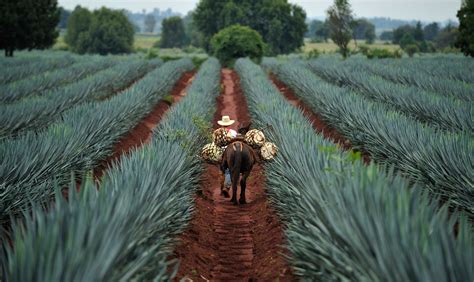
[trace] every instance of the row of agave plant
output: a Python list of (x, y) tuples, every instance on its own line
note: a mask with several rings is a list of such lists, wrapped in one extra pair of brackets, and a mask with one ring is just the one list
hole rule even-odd
[(383, 103), (395, 110), (412, 117), (430, 126), (436, 127), (448, 131), (463, 131), (474, 135), (474, 113), (471, 102), (463, 102), (451, 98), (437, 95), (417, 88), (417, 87), (390, 82), (363, 69), (356, 69), (349, 65), (333, 60), (316, 60), (307, 63), (307, 66), (315, 73), (329, 82), (342, 86), (348, 87), (353, 91), (361, 94), (371, 100)]
[[(436, 93), (440, 95), (457, 99), (464, 101), (474, 101), (474, 86), (472, 83), (468, 83), (461, 81), (449, 79), (444, 76), (439, 76), (427, 75), (415, 68), (411, 68), (406, 65), (387, 64), (386, 62), (391, 62), (394, 60), (387, 60), (380, 62), (376, 62), (358, 59), (349, 61), (346, 63), (358, 70), (365, 69), (390, 81), (407, 85), (412, 85), (420, 89)], [(464, 70), (468, 71), (469, 67)]]
[(96, 100), (104, 100), (128, 86), (144, 75), (162, 64), (161, 59), (156, 59), (151, 61), (139, 60), (126, 60), (118, 63), (114, 66), (98, 72), (86, 78), (58, 88), (49, 91), (38, 97), (31, 97), (12, 104), (0, 105), (0, 123), (2, 126), (0, 129), (0, 139), (10, 137), (16, 136), (26, 131), (31, 130), (39, 131), (47, 127), (60, 117), (63, 112), (82, 103), (89, 102)]
[(0, 85), (0, 93), (3, 93), (0, 97), (0, 102), (5, 104), (18, 101), (26, 97), (40, 95), (44, 94), (47, 90), (57, 88), (87, 77), (116, 64), (118, 60), (116, 60), (111, 57), (88, 56), (70, 66), (56, 70), (42, 73), (4, 85)]
[(79, 192), (75, 192), (75, 182), (70, 185), (70, 194), (68, 202), (57, 191), (55, 204), (46, 211), (36, 206), (32, 214), (25, 214), (26, 219), (20, 226), (15, 224), (11, 246), (5, 242), (2, 263), (5, 278), (9, 281), (84, 281), (170, 280), (176, 271), (175, 261), (169, 260), (175, 236), (182, 232), (191, 216), (193, 207), (193, 195), (197, 189), (202, 167), (194, 154), (206, 141), (215, 105), (215, 100), (220, 90), (220, 65), (216, 59), (211, 58), (204, 63), (183, 99), (169, 110), (154, 132), (150, 143), (124, 157), (105, 174), (97, 191), (94, 181), (89, 179), (84, 182)]
[(458, 227), (458, 235), (454, 234), (455, 218), (449, 217), (446, 206), (440, 209), (418, 185), (411, 184), (389, 167), (370, 165), (366, 166), (353, 154), (343, 151), (314, 132), (310, 123), (300, 110), (290, 104), (270, 81), (264, 71), (248, 59), (240, 59), (236, 65), (253, 120), (257, 126), (273, 125), (265, 134), (279, 146), (279, 156), (266, 166), (267, 182), (269, 194), (285, 226), (290, 259), (296, 274), (304, 280), (339, 281), (472, 281), (474, 274), (472, 266), (474, 253), (471, 228), (466, 219), (461, 217)]
[(427, 56), (416, 58), (405, 58), (397, 60), (382, 60), (381, 63), (386, 64), (394, 65), (398, 67), (404, 67), (435, 77), (440, 77), (460, 81), (467, 83), (474, 83), (474, 73), (465, 70), (474, 68), (474, 60), (463, 56), (453, 55), (443, 55), (437, 54), (435, 55)]
[(327, 83), (306, 68), (297, 63), (290, 62), (283, 64), (273, 64), (271, 70), (283, 82), (294, 90), (296, 95), (300, 97), (313, 111), (319, 113), (329, 126), (335, 129), (350, 141), (355, 148), (367, 152), (376, 163), (392, 165), (412, 181), (421, 182), (423, 186), (429, 189), (434, 196), (440, 196), (445, 201), (449, 201), (452, 206), (463, 210), (472, 215), (474, 211), (473, 201), (474, 171), (472, 160), (474, 156), (472, 135), (462, 132), (458, 133), (440, 132), (398, 112), (392, 111), (383, 104), (371, 101), (346, 89)]
[(26, 61), (27, 62), (18, 64), (17, 61), (22, 60), (17, 58), (8, 60), (4, 59), (2, 60), (3, 64), (0, 63), (0, 65), (4, 66), (0, 72), (0, 84), (5, 84), (10, 83), (30, 77), (42, 72), (53, 71), (62, 68), (67, 67), (78, 61), (78, 57), (68, 54), (64, 54), (60, 56), (51, 55), (41, 56), (41, 59), (33, 59), (29, 58), (22, 61)]
[(30, 131), (14, 139), (10, 138), (0, 141), (0, 153), (3, 157), (0, 161), (0, 221), (6, 221), (12, 215), (17, 214), (32, 202), (41, 202), (48, 201), (54, 194), (53, 184), (56, 183), (60, 186), (68, 185), (71, 174), (83, 175), (111, 154), (115, 143), (152, 110), (154, 106), (172, 89), (174, 85), (185, 72), (191, 70), (195, 67), (189, 58), (170, 62), (151, 72), (131, 87), (107, 100), (81, 104), (63, 113), (60, 120), (51, 125), (45, 130), (38, 133)]

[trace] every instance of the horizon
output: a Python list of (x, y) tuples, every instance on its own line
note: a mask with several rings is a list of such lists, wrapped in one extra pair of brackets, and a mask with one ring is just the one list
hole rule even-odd
[[(449, 20), (457, 21), (456, 14), (461, 5), (461, 0), (417, 0), (413, 1), (405, 0), (350, 0), (354, 14), (359, 18), (388, 18), (396, 20), (415, 20), (425, 22), (445, 22)], [(96, 9), (104, 6), (113, 9), (125, 9), (134, 12), (141, 12), (145, 10), (150, 13), (155, 8), (162, 10), (170, 9), (183, 15), (194, 9), (199, 1), (198, 0), (158, 1), (147, 0), (131, 1), (116, 0), (96, 1), (58, 0), (58, 5), (70, 10), (74, 9), (77, 5), (91, 9)], [(302, 0), (293, 0), (287, 2), (300, 5), (306, 11), (308, 19), (319, 18), (325, 18), (325, 13), (328, 7), (332, 4), (333, 0), (318, 0), (314, 1)]]

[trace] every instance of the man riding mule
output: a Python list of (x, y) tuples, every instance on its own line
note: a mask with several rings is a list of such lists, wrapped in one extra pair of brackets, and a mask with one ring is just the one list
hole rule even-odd
[[(217, 130), (214, 136), (216, 138), (223, 138), (218, 143), (224, 151), (227, 146), (227, 139), (233, 139), (237, 137), (238, 133), (234, 130), (229, 127), (234, 124), (236, 120), (231, 120), (229, 116), (223, 116), (221, 120), (216, 122), (223, 127)], [(223, 173), (220, 178), (221, 188), (221, 192), (224, 196), (229, 197), (229, 192), (231, 185), (231, 176), (230, 169), (227, 167), (224, 168), (221, 161), (221, 169)], [(218, 132), (221, 132), (220, 136), (217, 135)]]
[(262, 131), (255, 129), (249, 130), (251, 123), (244, 126), (239, 126), (238, 133), (229, 127), (236, 122), (228, 116), (224, 116), (218, 122), (222, 127), (213, 132), (213, 142), (204, 146), (200, 155), (201, 159), (210, 163), (218, 164), (222, 172), (220, 178), (221, 190), (221, 194), (228, 198), (231, 185), (233, 192), (231, 201), (237, 205), (237, 187), (240, 178), (241, 192), (239, 203), (246, 204), (245, 190), (246, 192), (246, 181), (254, 165), (258, 161), (263, 160), (268, 161), (273, 159), (277, 152), (276, 146), (270, 142), (265, 142), (265, 137)]
[[(246, 191), (246, 181), (253, 167), (257, 160), (257, 157), (254, 151), (250, 146), (243, 142), (244, 140), (243, 136), (249, 129), (250, 125), (243, 127), (239, 127), (239, 135), (235, 134), (230, 144), (226, 146), (221, 163), (221, 169), (224, 174), (224, 181), (221, 181), (221, 193), (227, 197), (229, 196), (230, 183), (232, 186), (232, 196), (231, 201), (235, 204), (237, 204), (237, 186), (239, 182), (240, 176), (242, 173), (242, 177), (240, 181), (241, 189), (239, 204), (246, 204), (245, 189)], [(223, 126), (227, 130), (228, 126), (232, 125), (236, 121), (230, 120), (229, 116), (223, 116), (222, 120), (218, 121), (218, 124)]]

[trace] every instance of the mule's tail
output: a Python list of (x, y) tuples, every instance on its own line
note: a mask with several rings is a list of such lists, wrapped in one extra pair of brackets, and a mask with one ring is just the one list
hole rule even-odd
[(233, 183), (237, 184), (239, 180), (242, 162), (242, 144), (241, 144), (238, 142), (237, 142), (233, 144), (234, 150), (234, 162), (232, 170), (232, 183)]

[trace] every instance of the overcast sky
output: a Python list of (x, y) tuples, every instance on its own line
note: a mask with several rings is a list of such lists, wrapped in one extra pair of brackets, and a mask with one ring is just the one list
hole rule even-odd
[[(444, 21), (450, 19), (456, 19), (456, 13), (460, 6), (461, 0), (351, 0), (350, 2), (357, 17), (390, 17), (396, 19), (412, 19), (426, 21)], [(128, 1), (122, 0), (87, 0), (83, 1), (71, 0), (58, 0), (59, 5), (68, 9), (72, 9), (79, 4), (84, 7), (92, 8), (98, 8), (102, 6), (113, 8), (123, 8), (134, 11), (140, 11), (143, 9), (150, 11), (154, 8), (165, 9), (170, 8), (180, 13), (185, 14), (196, 6), (199, 0), (176, 0), (172, 1), (164, 0), (132, 0)], [(327, 9), (333, 2), (332, 0), (289, 0), (289, 2), (301, 5), (306, 11), (309, 17), (315, 17), (324, 16)]]

